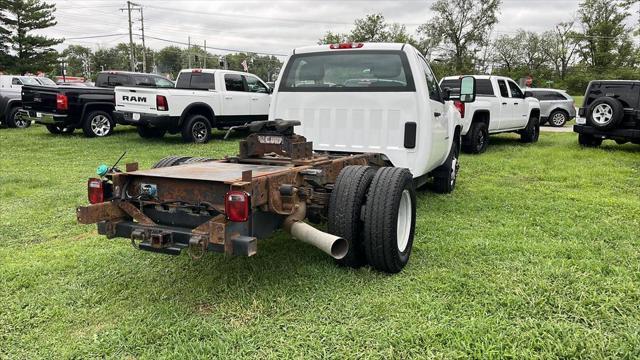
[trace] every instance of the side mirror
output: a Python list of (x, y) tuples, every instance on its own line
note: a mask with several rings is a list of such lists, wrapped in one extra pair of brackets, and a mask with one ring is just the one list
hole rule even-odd
[(460, 102), (465, 103), (471, 103), (475, 101), (476, 95), (476, 79), (472, 76), (466, 76), (461, 79), (460, 84)]
[(529, 91), (525, 91), (524, 93), (524, 97), (526, 98), (531, 97), (533, 97), (533, 93)]
[(442, 96), (444, 101), (448, 101), (451, 100), (451, 89), (448, 87), (444, 87), (446, 88), (442, 89)]
[(267, 92), (268, 94), (272, 94), (274, 90), (272, 87), (268, 86), (267, 87)]

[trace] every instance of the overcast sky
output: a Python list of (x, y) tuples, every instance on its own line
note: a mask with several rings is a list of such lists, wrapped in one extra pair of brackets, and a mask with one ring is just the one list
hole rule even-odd
[[(147, 36), (147, 46), (157, 49), (172, 44), (151, 37), (185, 43), (191, 35), (191, 42), (202, 45), (205, 39), (208, 47), (278, 54), (287, 54), (291, 48), (314, 44), (326, 31), (347, 32), (352, 26), (353, 20), (371, 13), (382, 13), (387, 21), (405, 24), (410, 32), (414, 33), (418, 26), (428, 20), (433, 15), (429, 9), (434, 0), (257, 0), (250, 1), (240, 0), (227, 1), (215, 0), (186, 1), (178, 0), (140, 0), (136, 2), (144, 7), (145, 32)], [(99, 0), (53, 0), (57, 5), (56, 14), (58, 25), (45, 31), (47, 35), (69, 39), (59, 49), (64, 48), (68, 43), (93, 47), (109, 47), (121, 42), (128, 42), (128, 29), (127, 14), (119, 9), (127, 6), (125, 1)], [(498, 24), (494, 31), (494, 36), (515, 31), (520, 28), (533, 31), (542, 31), (550, 29), (558, 22), (571, 20), (575, 16), (580, 0), (503, 0)], [(115, 35), (101, 38), (83, 39), (77, 38), (97, 35)], [(140, 24), (137, 20), (134, 24), (134, 33), (140, 33)], [(131, 17), (139, 20), (139, 14), (135, 11)], [(638, 21), (635, 13), (631, 21)], [(211, 53), (225, 53), (211, 49)], [(134, 41), (141, 42), (137, 36)]]

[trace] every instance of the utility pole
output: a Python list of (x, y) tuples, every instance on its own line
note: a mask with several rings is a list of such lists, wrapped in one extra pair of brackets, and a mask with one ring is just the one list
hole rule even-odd
[(192, 68), (191, 57), (191, 51), (190, 40), (190, 36), (188, 36), (188, 49), (187, 53), (188, 57), (188, 68), (190, 69)]
[(129, 27), (130, 49), (130, 63), (131, 71), (135, 71), (134, 47), (133, 40), (132, 27), (131, 12), (133, 3), (131, 1), (127, 1), (127, 7), (126, 9), (122, 8), (120, 10), (122, 11), (127, 10), (128, 14)]
[(140, 5), (139, 9), (141, 17), (141, 32), (142, 36), (143, 54), (143, 72), (146, 73), (146, 52), (145, 39), (144, 24), (143, 7), (141, 6)]
[(203, 68), (206, 69), (207, 67), (207, 59), (208, 55), (207, 50), (206, 40), (204, 40), (204, 53), (205, 53), (204, 57), (204, 61)]

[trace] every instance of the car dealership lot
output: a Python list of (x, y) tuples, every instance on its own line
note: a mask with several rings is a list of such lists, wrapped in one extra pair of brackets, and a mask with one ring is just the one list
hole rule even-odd
[(491, 146), (483, 156), (465, 156), (455, 196), (419, 191), (417, 228), (412, 260), (402, 274), (391, 277), (365, 268), (357, 270), (338, 268), (323, 254), (280, 233), (259, 244), (261, 251), (254, 258), (236, 258), (210, 254), (195, 262), (185, 255), (177, 258), (136, 251), (125, 241), (111, 241), (98, 236), (93, 226), (76, 226), (74, 206), (86, 203), (86, 180), (99, 163), (112, 163), (124, 150), (129, 151), (123, 161), (139, 161), (142, 168), (149, 168), (156, 160), (171, 154), (218, 157), (236, 153), (239, 136), (225, 142), (218, 131), (209, 145), (182, 144), (178, 138), (141, 141), (134, 129), (117, 128), (114, 136), (97, 140), (83, 138), (80, 134), (52, 136), (41, 125), (25, 129), (3, 129), (0, 133), (0, 339), (0, 357), (119, 357), (143, 358), (203, 356), (303, 357), (321, 353), (328, 357), (488, 356), (507, 353), (517, 357), (618, 357), (640, 353), (640, 282), (638, 264), (640, 257), (640, 148), (607, 142), (599, 149), (581, 149), (574, 134), (542, 134), (536, 146), (520, 144), (517, 134), (491, 137)]

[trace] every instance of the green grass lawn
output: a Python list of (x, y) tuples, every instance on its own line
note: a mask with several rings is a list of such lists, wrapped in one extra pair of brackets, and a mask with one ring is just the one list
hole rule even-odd
[(133, 130), (123, 128), (107, 139), (85, 139), (80, 135), (54, 136), (38, 125), (26, 130), (0, 129), (0, 358), (225, 358), (492, 358), (640, 358), (640, 145), (617, 145), (609, 140), (599, 149), (580, 149), (574, 133), (543, 133), (538, 144), (521, 145), (514, 134), (492, 137), (488, 152), (480, 156), (464, 156), (457, 190), (451, 195), (436, 195), (426, 191), (419, 192), (416, 234), (411, 260), (403, 272), (392, 277), (366, 268), (354, 270), (336, 267), (327, 255), (282, 233), (260, 242), (257, 256), (248, 259), (209, 254), (197, 262), (185, 255), (172, 257), (133, 250), (126, 239), (108, 240), (98, 235), (94, 227), (75, 224), (75, 205), (86, 204), (86, 180), (100, 163), (110, 163), (127, 150), (125, 162), (138, 161), (144, 169), (163, 156), (178, 154), (218, 157), (237, 152), (237, 138), (222, 142), (220, 133), (206, 146), (184, 145), (176, 136), (154, 141), (141, 140)]

